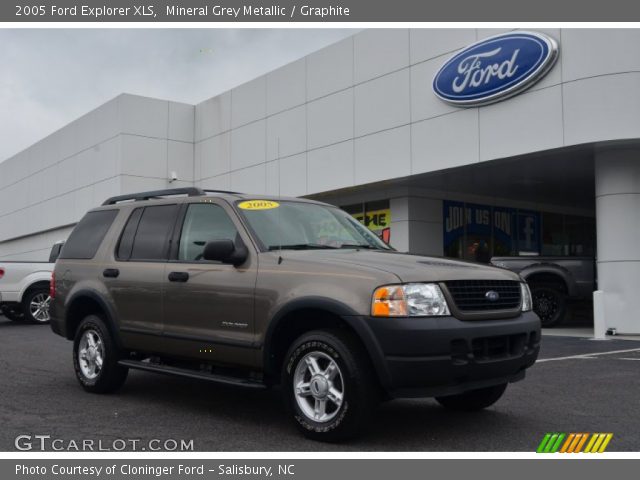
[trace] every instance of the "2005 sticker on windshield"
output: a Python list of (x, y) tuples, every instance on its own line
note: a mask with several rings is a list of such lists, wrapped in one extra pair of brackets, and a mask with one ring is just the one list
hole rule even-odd
[(238, 203), (238, 207), (241, 209), (246, 210), (265, 210), (278, 208), (281, 205), (277, 202), (268, 200), (249, 200)]

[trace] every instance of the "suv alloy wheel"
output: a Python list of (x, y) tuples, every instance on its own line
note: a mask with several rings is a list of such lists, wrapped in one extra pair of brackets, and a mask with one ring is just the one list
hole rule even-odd
[(110, 393), (120, 388), (126, 379), (128, 372), (128, 368), (118, 365), (120, 354), (111, 335), (103, 319), (96, 315), (88, 315), (81, 323), (76, 332), (73, 353), (73, 361), (77, 379), (85, 390), (95, 393)]
[(369, 419), (379, 400), (379, 394), (367, 355), (360, 343), (347, 332), (340, 330), (318, 330), (304, 334), (295, 341), (286, 356), (282, 376), (283, 393), (286, 405), (297, 426), (305, 436), (316, 440), (327, 441), (337, 441), (349, 438), (359, 433), (369, 423)]

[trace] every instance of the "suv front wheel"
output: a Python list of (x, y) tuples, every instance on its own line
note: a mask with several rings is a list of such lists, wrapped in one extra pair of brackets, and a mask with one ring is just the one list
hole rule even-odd
[(371, 414), (377, 405), (379, 396), (366, 353), (358, 341), (346, 332), (339, 330), (318, 330), (304, 334), (294, 342), (286, 356), (282, 376), (282, 385), (286, 405), (297, 426), (306, 437), (322, 441), (339, 441), (355, 436), (367, 425)]
[(96, 315), (89, 315), (83, 319), (76, 333), (74, 341), (73, 358), (74, 366), (77, 378), (83, 388), (87, 391), (94, 393), (108, 393), (113, 392), (120, 388), (126, 379), (128, 372), (127, 368), (118, 365), (120, 354), (110, 333), (103, 319)]

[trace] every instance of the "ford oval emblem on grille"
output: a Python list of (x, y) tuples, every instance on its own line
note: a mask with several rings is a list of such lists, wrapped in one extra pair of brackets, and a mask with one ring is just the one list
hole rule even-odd
[(492, 290), (485, 292), (485, 297), (488, 301), (493, 302), (497, 301), (498, 300), (500, 296), (498, 292)]

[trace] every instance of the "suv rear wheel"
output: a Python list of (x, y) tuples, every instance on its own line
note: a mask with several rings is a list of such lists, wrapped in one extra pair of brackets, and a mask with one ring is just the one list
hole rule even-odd
[(283, 393), (286, 405), (297, 426), (306, 437), (322, 441), (339, 441), (355, 436), (367, 425), (370, 416), (377, 405), (379, 398), (378, 391), (366, 353), (358, 341), (346, 332), (338, 330), (318, 330), (304, 334), (293, 343), (286, 357), (282, 374)]
[(83, 388), (91, 393), (108, 393), (113, 392), (120, 388), (126, 379), (128, 372), (127, 368), (118, 365), (120, 354), (111, 335), (102, 318), (96, 315), (88, 315), (81, 323), (76, 333), (74, 341), (73, 358), (74, 366), (77, 378)]
[(440, 397), (435, 398), (445, 408), (456, 411), (476, 411), (481, 410), (490, 406), (497, 402), (502, 396), (507, 388), (507, 383), (498, 385), (469, 391), (460, 394)]

